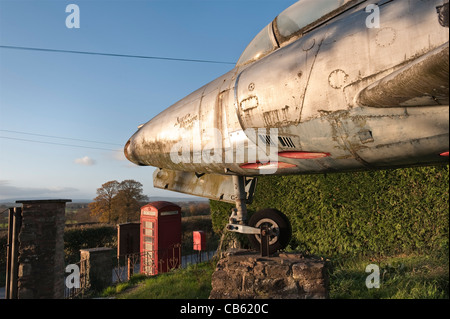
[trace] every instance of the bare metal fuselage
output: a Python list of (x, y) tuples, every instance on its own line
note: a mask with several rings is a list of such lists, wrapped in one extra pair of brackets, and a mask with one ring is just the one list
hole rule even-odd
[(435, 164), (448, 161), (448, 157), (440, 156), (449, 150), (449, 63), (449, 29), (439, 22), (435, 7), (443, 4), (443, 0), (396, 0), (379, 5), (381, 21), (380, 28), (369, 28), (366, 24), (369, 13), (365, 9), (372, 1), (356, 1), (354, 6), (281, 45), (279, 49), (254, 62), (240, 65), (171, 106), (142, 126), (130, 139), (125, 148), (126, 158), (139, 165), (147, 165), (173, 171), (252, 176), (268, 173), (259, 164), (267, 161), (269, 147), (276, 147), (276, 158), (270, 157), (275, 166), (274, 174), (307, 174)]

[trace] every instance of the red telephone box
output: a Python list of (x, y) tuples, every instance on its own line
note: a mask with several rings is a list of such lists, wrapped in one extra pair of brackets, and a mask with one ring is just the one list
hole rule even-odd
[(141, 257), (140, 272), (149, 275), (154, 275), (166, 272), (173, 268), (177, 268), (181, 266), (181, 207), (173, 203), (162, 201), (156, 201), (141, 207), (140, 246)]

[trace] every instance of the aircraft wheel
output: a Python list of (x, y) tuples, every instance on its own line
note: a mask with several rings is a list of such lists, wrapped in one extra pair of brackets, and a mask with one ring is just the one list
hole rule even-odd
[[(279, 250), (284, 249), (289, 243), (292, 235), (292, 231), (290, 223), (287, 217), (281, 212), (275, 209), (263, 209), (253, 214), (248, 223), (249, 226), (259, 228), (264, 224), (266, 224), (271, 232), (269, 239), (269, 253), (272, 254)], [(247, 235), (252, 248), (260, 252), (261, 244), (261, 235)]]

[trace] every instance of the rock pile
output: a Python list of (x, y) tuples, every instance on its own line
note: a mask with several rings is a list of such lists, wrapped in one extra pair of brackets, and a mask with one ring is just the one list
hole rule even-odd
[(260, 257), (259, 253), (252, 251), (241, 250), (227, 253), (218, 263), (212, 278), (212, 289), (209, 299), (307, 299), (311, 298), (318, 299), (328, 298), (328, 274), (325, 261), (318, 259), (304, 256), (294, 253), (280, 253), (270, 257)]

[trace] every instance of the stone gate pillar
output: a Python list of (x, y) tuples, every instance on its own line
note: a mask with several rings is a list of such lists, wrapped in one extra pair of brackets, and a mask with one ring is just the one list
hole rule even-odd
[(65, 204), (72, 200), (62, 199), (56, 200), (22, 200), (15, 203), (22, 203), (22, 225), (19, 234), (18, 283), (18, 299), (60, 299), (64, 298), (64, 278), (65, 274), (64, 259), (64, 241), (65, 211)]

